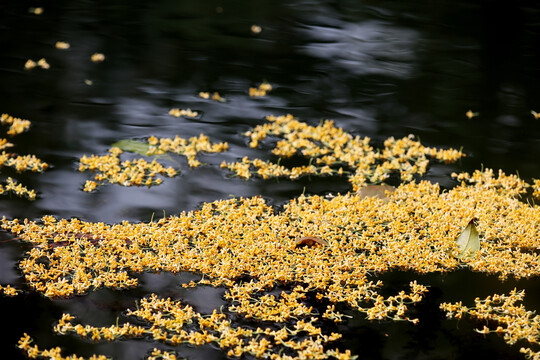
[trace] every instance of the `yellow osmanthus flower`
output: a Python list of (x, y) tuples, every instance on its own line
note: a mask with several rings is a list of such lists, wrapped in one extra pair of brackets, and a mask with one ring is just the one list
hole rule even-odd
[(9, 129), (7, 132), (8, 135), (13, 136), (21, 133), (29, 129), (30, 125), (31, 125), (30, 121), (14, 117), (4, 113), (0, 117), (0, 121), (2, 125), (9, 125)]
[(270, 92), (272, 89), (272, 85), (266, 82), (264, 82), (260, 84), (258, 88), (249, 88), (249, 96), (252, 97), (262, 97), (266, 96), (267, 92)]
[[(370, 280), (370, 275), (395, 269), (425, 273), (453, 271), (465, 266), (474, 271), (496, 274), (500, 277), (530, 278), (540, 275), (539, 237), (540, 207), (522, 202), (516, 196), (526, 185), (511, 176), (486, 171), (471, 177), (479, 181), (463, 182), (451, 190), (441, 191), (438, 185), (423, 181), (402, 184), (384, 200), (352, 193), (330, 197), (303, 196), (290, 200), (279, 213), (261, 197), (226, 199), (204, 204), (198, 209), (147, 223), (124, 222), (110, 225), (46, 216), (39, 221), (2, 219), (1, 226), (32, 246), (18, 265), (31, 289), (52, 298), (69, 297), (103, 287), (125, 289), (138, 286), (136, 275), (144, 271), (177, 273), (185, 271), (202, 274), (200, 284), (225, 287), (226, 312), (242, 318), (272, 322), (273, 329), (251, 328), (234, 325), (227, 314), (217, 311), (207, 317), (197, 313), (191, 306), (153, 295), (140, 301), (137, 308), (127, 312), (146, 325), (125, 324), (100, 327), (72, 323), (72, 317), (68, 315), (62, 317), (55, 329), (59, 334), (72, 333), (96, 341), (147, 337), (173, 346), (185, 343), (195, 345), (215, 343), (230, 356), (250, 355), (277, 359), (282, 349), (293, 353), (290, 358), (352, 358), (351, 352), (334, 350), (329, 342), (339, 339), (339, 334), (328, 334), (319, 321), (339, 321), (341, 315), (331, 306), (339, 304), (361, 312), (372, 321), (389, 320), (419, 321), (408, 316), (409, 308), (422, 300), (427, 288), (414, 281), (396, 294), (385, 297), (380, 294), (383, 282)], [(479, 219), (477, 228), (481, 238), (481, 246), (471, 258), (459, 259), (452, 255), (457, 251), (456, 238), (473, 216)], [(296, 247), (296, 239), (311, 235), (325, 240), (328, 246)], [(307, 294), (330, 305), (324, 313), (317, 314), (306, 301)], [(169, 151), (170, 142), (152, 136), (148, 143), (158, 151)], [(397, 147), (398, 140), (390, 140), (386, 150), (399, 157), (398, 147), (410, 148), (406, 139)], [(120, 149), (113, 149), (110, 156), (120, 156)]]
[(161, 360), (159, 359), (168, 360), (175, 360), (177, 359), (176, 355), (172, 352), (165, 351), (155, 348), (154, 348), (150, 356), (147, 357), (148, 360)]
[(66, 42), (58, 41), (55, 45), (56, 48), (59, 49), (63, 50), (68, 49), (70, 48), (70, 44)]
[(101, 53), (94, 53), (91, 57), (91, 61), (97, 63), (97, 62), (101, 62), (105, 60), (105, 55)]
[(389, 138), (384, 143), (384, 149), (378, 150), (373, 149), (368, 138), (355, 137), (334, 125), (333, 121), (326, 120), (317, 126), (312, 126), (299, 121), (289, 114), (285, 116), (267, 116), (267, 123), (258, 126), (244, 134), (250, 138), (250, 147), (254, 148), (268, 136), (282, 137), (271, 152), (282, 158), (288, 158), (297, 154), (310, 159), (310, 164), (305, 166), (297, 166), (290, 169), (267, 160), (243, 158), (241, 162), (223, 163), (221, 167), (228, 169), (237, 176), (246, 179), (255, 174), (265, 179), (277, 177), (286, 177), (293, 180), (305, 175), (344, 175), (343, 165), (349, 168), (349, 179), (355, 192), (368, 183), (382, 183), (393, 173), (399, 173), (403, 181), (409, 182), (413, 180), (415, 175), (421, 176), (426, 173), (430, 158), (447, 163), (454, 162), (465, 155), (460, 151), (452, 149), (442, 150), (425, 147), (411, 136), (400, 139)]
[(14, 288), (10, 285), (9, 284), (5, 286), (0, 285), (0, 294), (2, 294), (9, 297), (13, 297), (17, 295), (21, 292), (21, 291)]
[[(49, 349), (40, 350), (37, 345), (31, 346), (30, 344), (34, 341), (28, 334), (24, 333), (24, 335), (20, 339), (18, 343), (17, 347), (23, 351), (28, 358), (34, 359), (39, 357), (44, 358), (58, 360), (85, 360), (85, 358), (75, 355), (63, 356), (61, 348), (57, 347)], [(103, 355), (93, 355), (87, 358), (89, 360), (109, 360), (111, 359)]]
[(30, 70), (36, 67), (37, 66), (36, 62), (30, 59), (28, 59), (25, 63), (24, 67), (26, 70)]
[(47, 59), (43, 58), (39, 60), (38, 59), (37, 65), (42, 68), (45, 69), (49, 69), (50, 67), (50, 66), (46, 60)]
[(486, 168), (484, 171), (476, 170), (472, 175), (466, 172), (458, 174), (454, 173), (451, 175), (458, 180), (467, 183), (472, 184), (485, 189), (495, 189), (499, 192), (514, 197), (527, 192), (527, 189), (530, 185), (516, 175), (507, 175), (501, 170), (498, 171), (498, 176), (494, 178), (494, 173), (493, 169)]
[(155, 160), (148, 162), (143, 158), (138, 159), (128, 160), (121, 162), (119, 156), (123, 152), (118, 148), (113, 147), (109, 151), (109, 155), (100, 156), (92, 155), (89, 157), (85, 155), (79, 159), (79, 171), (84, 171), (89, 170), (95, 173), (93, 180), (88, 180), (85, 184), (83, 190), (87, 192), (91, 192), (95, 190), (97, 186), (107, 183), (118, 184), (124, 186), (147, 186), (158, 185), (163, 181), (156, 175), (165, 175), (171, 177), (176, 176), (176, 171), (171, 167), (166, 168)]
[[(129, 323), (107, 327), (95, 327), (90, 325), (72, 324), (74, 317), (65, 313), (54, 328), (55, 333), (61, 334), (76, 333), (83, 338), (108, 340), (149, 337), (173, 346), (185, 343), (197, 346), (213, 343), (217, 343), (220, 348), (228, 351), (229, 356), (251, 355), (257, 358), (281, 359), (279, 354), (284, 350), (292, 351), (294, 355), (287, 355), (286, 359), (296, 359), (300, 358), (319, 359), (335, 358), (342, 359), (354, 359), (349, 350), (343, 353), (336, 349), (324, 349), (326, 345), (341, 338), (340, 334), (332, 333), (328, 335), (323, 334), (323, 328), (314, 325), (318, 318), (311, 317), (297, 321), (292, 328), (281, 325), (274, 329), (260, 327), (255, 329), (233, 325), (230, 319), (224, 314), (215, 310), (211, 315), (203, 315), (194, 311), (192, 307), (170, 299), (163, 299), (154, 294), (138, 302), (136, 310), (128, 309), (127, 314), (148, 324), (143, 327)], [(150, 355), (154, 357), (163, 356), (162, 350), (154, 349)], [(191, 331), (185, 327), (190, 326)], [(167, 356), (174, 355), (170, 352)]]
[(39, 159), (34, 155), (25, 155), (23, 156), (10, 153), (6, 153), (4, 150), (0, 155), (0, 167), (5, 166), (12, 167), (18, 172), (29, 171), (38, 172), (42, 172), (48, 168), (48, 164)]
[(15, 146), (13, 144), (7, 141), (8, 140), (4, 138), (0, 138), (0, 150), (1, 150)]
[(215, 101), (224, 102), (226, 102), (226, 99), (221, 96), (218, 92), (214, 92), (212, 95), (208, 92), (199, 92), (199, 97), (200, 97), (204, 99), (210, 99), (210, 98)]
[[(0, 155), (0, 168), (5, 166), (14, 168), (18, 172), (28, 171), (37, 172), (41, 172), (48, 168), (48, 164), (39, 159), (34, 155), (18, 155), (14, 153), (9, 153), (3, 150), (13, 146), (14, 145), (10, 143), (4, 138), (0, 138), (0, 149), (2, 152)], [(8, 177), (3, 184), (0, 184), (0, 195), (8, 193), (15, 194), (16, 196), (25, 197), (30, 200), (35, 200), (36, 195), (35, 191), (29, 189), (12, 178)], [(30, 121), (14, 117), (4, 113), (0, 117), (0, 125), (8, 126), (7, 135), (12, 136), (19, 134), (28, 130), (31, 124)]]
[(540, 199), (540, 179), (533, 179), (533, 183), (531, 186), (533, 190), (533, 196), (539, 199)]
[(536, 359), (540, 357), (540, 316), (533, 311), (528, 310), (522, 305), (515, 304), (522, 301), (525, 295), (525, 290), (518, 291), (514, 289), (507, 296), (506, 294), (489, 296), (482, 300), (478, 298), (475, 299), (475, 306), (471, 308), (464, 306), (460, 303), (443, 303), (439, 307), (446, 312), (448, 318), (455, 318), (460, 319), (466, 314), (470, 317), (481, 321), (484, 323), (493, 325), (489, 327), (484, 325), (482, 329), (475, 329), (475, 331), (483, 334), (492, 333), (502, 334), (505, 341), (511, 345), (521, 340), (528, 342), (530, 346), (534, 346), (536, 350), (523, 347), (519, 350), (531, 359)]
[(14, 194), (20, 197), (25, 197), (29, 200), (35, 200), (37, 196), (35, 190), (31, 190), (26, 187), (10, 177), (9, 176), (6, 180), (5, 184), (0, 184), (0, 195), (10, 193)]
[(30, 8), (29, 7), (29, 12), (34, 14), (37, 15), (41, 15), (43, 12), (44, 11), (42, 7), (32, 8), (34, 7)]

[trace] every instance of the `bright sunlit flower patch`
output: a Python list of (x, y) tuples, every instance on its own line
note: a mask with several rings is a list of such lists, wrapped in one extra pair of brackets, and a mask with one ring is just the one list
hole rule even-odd
[[(181, 344), (199, 345), (214, 344), (231, 357), (249, 356), (274, 359), (355, 359), (349, 350), (340, 350), (332, 344), (342, 336), (328, 331), (324, 322), (342, 322), (346, 316), (335, 309), (339, 305), (359, 312), (372, 321), (406, 321), (416, 324), (419, 320), (410, 315), (410, 308), (422, 300), (429, 288), (414, 280), (388, 297), (382, 295), (383, 281), (372, 281), (370, 275), (395, 270), (414, 271), (420, 274), (451, 271), (465, 267), (501, 277), (530, 278), (540, 275), (539, 237), (540, 207), (519, 201), (519, 196), (531, 187), (538, 192), (539, 182), (529, 184), (515, 176), (486, 170), (452, 175), (461, 183), (449, 191), (442, 191), (437, 184), (414, 179), (426, 173), (430, 160), (453, 162), (465, 155), (461, 151), (427, 148), (411, 136), (400, 139), (387, 138), (382, 149), (374, 150), (368, 138), (354, 137), (327, 120), (314, 127), (288, 116), (267, 117), (267, 122), (246, 133), (253, 148), (270, 136), (279, 137), (272, 153), (283, 158), (299, 155), (311, 160), (308, 164), (291, 168), (269, 161), (244, 157), (238, 162), (220, 165), (246, 180), (255, 174), (262, 178), (283, 177), (296, 179), (302, 176), (347, 175), (355, 192), (333, 196), (300, 196), (290, 201), (278, 213), (262, 197), (234, 198), (205, 203), (198, 209), (147, 223), (124, 222), (112, 225), (46, 216), (39, 221), (2, 218), (1, 227), (32, 245), (18, 265), (29, 287), (49, 298), (68, 298), (101, 288), (126, 289), (138, 286), (137, 274), (147, 271), (177, 273), (186, 271), (203, 275), (202, 281), (184, 284), (185, 289), (201, 285), (225, 287), (226, 307), (205, 316), (183, 301), (160, 298), (156, 293), (142, 299), (125, 313), (137, 321), (100, 327), (75, 322), (72, 315), (64, 314), (53, 330), (59, 334), (73, 334), (91, 341), (112, 341), (131, 338), (145, 338), (173, 346)], [(113, 146), (105, 156), (82, 156), (78, 170), (94, 172), (93, 178), (85, 183), (84, 190), (90, 192), (106, 182), (127, 186), (155, 185), (163, 181), (158, 176), (176, 176), (177, 170), (165, 167), (155, 159), (150, 162), (142, 158), (121, 161), (122, 149)], [(147, 156), (174, 154), (184, 156), (191, 168), (202, 165), (196, 156), (202, 152), (215, 153), (227, 150), (227, 143), (213, 143), (203, 134), (189, 139), (149, 137), (145, 142), (125, 142), (126, 149)], [(469, 256), (459, 258), (456, 239), (473, 217), (478, 219), (477, 230), (481, 246)], [(381, 198), (356, 192), (368, 183), (381, 183), (393, 173), (399, 174), (403, 183)], [(25, 333), (18, 344), (28, 357), (61, 357), (59, 348), (40, 350)], [(444, 310), (475, 316), (480, 312), (443, 303)], [(173, 352), (153, 349), (148, 358), (176, 358)], [(27, 164), (20, 169), (40, 168), (36, 160), (21, 157)], [(243, 326), (237, 319), (255, 321), (261, 327)], [(14, 158), (4, 152), (0, 157), (1, 164), (8, 164)], [(528, 348), (522, 351), (528, 356), (537, 356)], [(4, 287), (4, 294), (13, 293), (14, 288)], [(484, 315), (491, 320), (501, 320), (493, 315)], [(503, 326), (495, 332), (506, 332)]]
[[(402, 184), (384, 200), (352, 193), (330, 197), (302, 196), (292, 200), (278, 213), (260, 197), (227, 199), (204, 204), (200, 209), (146, 223), (105, 224), (45, 217), (39, 222), (2, 219), (2, 227), (33, 245), (19, 265), (29, 286), (50, 298), (69, 297), (103, 287), (122, 289), (138, 286), (135, 274), (145, 271), (176, 273), (186, 271), (203, 274), (200, 284), (226, 287), (227, 311), (243, 318), (274, 324), (271, 329), (252, 329), (233, 324), (226, 314), (217, 311), (209, 318), (196, 312), (188, 305), (153, 295), (140, 301), (138, 308), (127, 312), (148, 325), (123, 324), (100, 327), (72, 323), (72, 317), (66, 314), (55, 329), (58, 333), (74, 333), (94, 341), (112, 340), (133, 337), (147, 337), (172, 345), (183, 343), (198, 345), (215, 343), (232, 356), (276, 357), (283, 348), (289, 358), (352, 358), (350, 353), (339, 352), (330, 345), (340, 334), (327, 334), (318, 321), (342, 321), (344, 316), (331, 306), (341, 304), (361, 312), (370, 320), (403, 320), (415, 323), (419, 321), (408, 314), (410, 306), (421, 301), (428, 288), (414, 281), (409, 284), (409, 288), (387, 297), (381, 295), (382, 282), (369, 280), (369, 275), (396, 269), (422, 273), (450, 271), (464, 267), (502, 277), (528, 278), (540, 275), (538, 248), (540, 208), (517, 200), (515, 189), (502, 191), (500, 185), (485, 187), (485, 183), (507, 185), (508, 176), (501, 174), (496, 178), (489, 171), (478, 176), (484, 180), (469, 184), (463, 183), (443, 193), (437, 184), (426, 182)], [(473, 256), (460, 259), (454, 256), (457, 247), (455, 239), (472, 217), (477, 217), (482, 246)], [(327, 246), (297, 246), (297, 239), (306, 236), (321, 238)], [(307, 294), (330, 305), (320, 314), (305, 302)], [(162, 142), (156, 138), (148, 140), (156, 146)], [(279, 292), (267, 293), (275, 288), (284, 288)]]

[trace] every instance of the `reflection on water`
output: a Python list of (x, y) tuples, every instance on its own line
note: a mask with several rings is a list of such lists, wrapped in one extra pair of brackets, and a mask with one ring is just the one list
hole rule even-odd
[[(100, 4), (76, 1), (43, 4), (45, 12), (39, 16), (28, 13), (29, 2), (13, 2), (0, 4), (0, 111), (32, 120), (33, 130), (16, 138), (17, 153), (33, 153), (54, 166), (41, 175), (21, 175), (19, 179), (42, 194), (33, 204), (13, 197), (0, 199), (1, 216), (35, 218), (45, 214), (111, 223), (123, 220), (143, 221), (196, 208), (202, 202), (234, 196), (262, 195), (277, 206), (302, 193), (347, 192), (348, 183), (337, 179), (289, 181), (244, 181), (230, 178), (217, 166), (224, 160), (229, 162), (245, 156), (268, 157), (266, 150), (250, 149), (241, 133), (262, 122), (264, 115), (290, 113), (311, 124), (328, 117), (350, 132), (380, 141), (390, 136), (400, 137), (414, 132), (428, 146), (463, 148), (470, 156), (459, 165), (432, 167), (427, 178), (450, 187), (449, 172), (477, 168), (482, 164), (512, 173), (518, 171), (523, 178), (540, 177), (540, 121), (531, 117), (530, 110), (540, 111), (539, 55), (540, 13), (536, 6), (507, 5), (503, 8), (489, 2), (452, 1), (364, 2), (302, 1), (284, 5), (270, 1), (233, 3), (189, 1), (119, 2)], [(113, 142), (127, 138), (195, 136), (203, 131), (213, 141), (229, 141), (230, 149), (227, 153), (204, 156), (206, 166), (192, 170), (178, 158), (182, 175), (152, 189), (105, 186), (93, 195), (80, 191), (88, 175), (77, 171), (77, 158), (85, 154), (104, 154)], [(5, 310), (17, 305), (29, 310), (6, 343), (14, 344), (23, 331), (39, 333), (40, 343), (58, 343), (83, 355), (98, 351), (124, 359), (141, 358), (149, 344), (135, 341), (91, 346), (72, 339), (51, 339), (50, 325), (65, 310), (94, 321), (112, 319), (137, 297), (156, 290), (185, 298), (205, 311), (221, 306), (220, 291), (204, 289), (182, 290), (177, 276), (145, 274), (140, 278), (144, 286), (130, 295), (100, 293), (70, 300), (52, 302), (30, 294), (19, 300), (0, 299)], [(359, 336), (368, 350), (357, 348), (367, 358), (398, 358), (405, 348), (412, 357), (461, 358), (460, 345), (466, 338), (436, 323), (437, 337), (428, 352), (418, 340), (422, 329), (406, 332), (401, 325), (371, 324), (360, 320), (349, 325), (351, 347)], [(22, 249), (17, 244), (0, 243), (0, 278), (3, 283), (22, 282), (14, 268)], [(248, 88), (266, 79), (275, 87), (270, 96), (254, 100), (247, 96)], [(181, 350), (191, 358), (219, 358), (224, 355), (212, 348)], [(195, 120), (168, 116), (171, 107), (190, 108), (203, 114)], [(23, 70), (25, 60), (45, 57), (51, 66), (50, 70)], [(221, 104), (197, 97), (198, 91), (218, 91), (229, 100)], [(89, 61), (94, 51), (106, 54), (105, 62), (97, 64)], [(68, 41), (72, 46), (63, 52), (54, 48), (55, 41)], [(469, 108), (481, 115), (468, 121), (464, 114)], [(440, 286), (441, 298), (451, 297), (453, 290)], [(254, 35), (249, 28), (254, 24), (261, 25), (262, 32)], [(507, 356), (493, 353), (494, 358)]]
[(304, 52), (312, 56), (324, 59), (331, 62), (331, 66), (338, 67), (333, 70), (338, 71), (342, 68), (349, 77), (376, 75), (406, 79), (412, 76), (416, 62), (415, 49), (418, 43), (418, 36), (416, 32), (409, 29), (396, 27), (380, 21), (366, 21), (361, 23), (345, 23), (343, 28), (337, 28), (318, 26), (307, 26), (306, 31), (306, 37), (312, 41), (304, 46)]

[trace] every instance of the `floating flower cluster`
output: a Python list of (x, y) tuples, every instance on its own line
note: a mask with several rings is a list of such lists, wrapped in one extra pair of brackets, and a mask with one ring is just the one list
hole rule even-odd
[[(420, 302), (427, 288), (412, 281), (410, 294), (405, 291), (385, 298), (378, 292), (384, 283), (369, 281), (369, 275), (395, 269), (414, 271), (421, 273), (451, 271), (466, 266), (475, 271), (497, 274), (502, 278), (510, 276), (529, 278), (540, 274), (539, 238), (540, 234), (540, 207), (520, 202), (512, 192), (500, 191), (499, 187), (485, 187), (484, 183), (495, 181), (485, 177), (483, 183), (463, 184), (442, 193), (438, 185), (425, 182), (403, 184), (383, 199), (351, 193), (332, 197), (302, 196), (292, 200), (278, 213), (260, 197), (221, 200), (204, 204), (200, 209), (149, 223), (123, 223), (114, 225), (45, 217), (40, 222), (2, 219), (2, 227), (33, 245), (19, 265), (30, 287), (50, 298), (68, 297), (102, 287), (123, 289), (137, 286), (136, 274), (144, 271), (177, 273), (185, 271), (203, 274), (200, 284), (226, 287), (227, 311), (243, 318), (280, 324), (313, 324), (312, 319), (340, 321), (343, 316), (332, 306), (340, 304), (364, 313), (369, 320), (391, 319), (418, 322), (407, 315), (408, 305)], [(194, 333), (182, 329), (161, 312), (144, 312), (150, 324), (160, 321), (172, 328), (154, 326), (138, 328), (144, 334), (152, 332), (155, 339), (170, 343), (176, 341), (202, 344), (216, 341), (233, 356), (273, 351), (290, 340), (277, 341), (274, 335), (251, 334), (253, 338), (239, 347), (226, 345), (230, 335), (240, 331), (239, 326), (220, 330), (226, 319), (219, 313), (214, 315), (219, 321)], [(457, 249), (456, 238), (472, 217), (477, 217), (482, 246), (469, 258), (459, 259), (452, 255)], [(323, 353), (331, 357), (321, 338), (316, 337), (306, 344), (307, 348), (290, 344), (300, 358)], [(203, 321), (187, 307), (178, 305), (173, 312), (187, 325)], [(110, 328), (90, 328), (85, 334), (95, 339), (115, 338), (116, 331), (135, 331)], [(297, 239), (313, 235), (326, 241), (308, 246), (297, 246)], [(316, 310), (305, 301), (307, 295), (327, 304), (326, 311)], [(287, 288), (279, 293), (268, 294), (272, 289)], [(165, 301), (149, 298), (156, 304)], [(79, 325), (82, 332), (87, 326)]]
[[(478, 298), (475, 299), (475, 305), (472, 309), (464, 306), (460, 302), (456, 303), (443, 303), (439, 307), (446, 312), (448, 318), (453, 318), (460, 319), (465, 315), (483, 322), (485, 324), (482, 329), (476, 329), (475, 331), (482, 334), (495, 333), (503, 335), (504, 340), (511, 345), (521, 340), (528, 342), (530, 345), (536, 347), (536, 350), (522, 347), (519, 351), (525, 354), (527, 358), (536, 360), (540, 358), (540, 315), (536, 315), (534, 311), (529, 311), (522, 305), (515, 304), (522, 301), (525, 295), (525, 290), (518, 291), (515, 289), (508, 295), (503, 294), (490, 296), (482, 300)], [(487, 325), (494, 325), (491, 327)]]
[(163, 180), (156, 175), (165, 175), (172, 177), (177, 176), (177, 171), (171, 167), (166, 168), (155, 160), (148, 162), (144, 159), (140, 158), (121, 162), (119, 157), (123, 152), (120, 148), (114, 147), (109, 150), (109, 154), (102, 156), (91, 155), (89, 157), (85, 155), (79, 159), (79, 171), (91, 170), (94, 174), (93, 180), (87, 180), (84, 186), (83, 190), (87, 192), (91, 192), (95, 190), (98, 185), (102, 185), (106, 183), (117, 184), (124, 186), (146, 186), (159, 185)]
[(148, 140), (150, 147), (147, 155), (158, 155), (168, 153), (172, 153), (185, 156), (190, 167), (194, 168), (199, 166), (202, 164), (194, 157), (201, 152), (210, 153), (217, 153), (225, 151), (228, 149), (228, 143), (224, 142), (216, 143), (211, 143), (206, 135), (200, 134), (199, 137), (192, 137), (187, 140), (177, 136), (174, 138), (158, 138), (154, 136), (150, 137)]
[(166, 360), (176, 360), (177, 358), (174, 352), (165, 351), (155, 348), (154, 348), (151, 353), (147, 358), (149, 360), (157, 360), (161, 359)]
[(37, 172), (42, 172), (48, 168), (48, 164), (44, 162), (38, 158), (34, 155), (17, 155), (3, 151), (0, 155), (0, 167), (6, 166), (14, 168), (18, 172), (28, 171)]
[[(178, 171), (171, 167), (165, 167), (155, 159), (149, 162), (142, 158), (120, 162), (120, 155), (124, 152), (118, 147), (112, 147), (107, 155), (101, 156), (94, 155), (81, 157), (79, 161), (79, 171), (83, 172), (89, 170), (95, 173), (93, 179), (87, 181), (84, 187), (84, 191), (90, 192), (95, 190), (98, 186), (106, 183), (117, 184), (124, 186), (149, 186), (162, 184), (162, 179), (156, 175), (176, 176)], [(146, 143), (142, 143), (138, 146), (144, 149), (144, 154), (148, 156), (161, 155), (167, 153), (172, 153), (185, 156), (190, 167), (194, 168), (200, 166), (201, 162), (195, 158), (200, 152), (213, 153), (225, 151), (228, 147), (228, 143), (211, 143), (208, 137), (202, 134), (198, 137), (193, 137), (187, 140), (178, 136), (174, 138), (158, 138), (154, 136), (149, 137)]]
[(21, 291), (15, 288), (8, 284), (4, 286), (0, 285), (0, 294), (2, 294), (6, 296), (13, 297), (19, 294)]
[(340, 175), (347, 173), (355, 191), (368, 183), (380, 183), (388, 179), (391, 173), (399, 173), (402, 181), (408, 182), (413, 180), (414, 175), (425, 175), (430, 158), (447, 163), (456, 161), (465, 155), (460, 151), (452, 149), (442, 150), (425, 147), (411, 136), (400, 139), (389, 138), (384, 143), (384, 149), (376, 151), (371, 147), (369, 138), (355, 137), (334, 125), (333, 121), (326, 120), (317, 126), (312, 126), (297, 120), (291, 114), (284, 116), (267, 116), (268, 122), (257, 126), (246, 134), (250, 139), (250, 147), (255, 148), (263, 140), (269, 136), (282, 137), (271, 152), (281, 158), (289, 158), (296, 154), (310, 159), (309, 165), (288, 168), (268, 160), (243, 158), (240, 162), (229, 163), (223, 162), (220, 167), (228, 169), (241, 178), (248, 179), (254, 174), (266, 179), (274, 177), (286, 177), (292, 179), (307, 175)]
[(7, 135), (13, 136), (24, 132), (28, 130), (31, 124), (30, 121), (14, 117), (4, 113), (0, 117), (1, 125), (9, 125), (9, 128), (7, 132)]
[(25, 197), (30, 200), (35, 200), (36, 194), (34, 190), (29, 189), (25, 186), (19, 183), (15, 180), (8, 176), (4, 184), (0, 184), (0, 195), (11, 193), (17, 196), (21, 197)]
[(470, 184), (474, 184), (478, 187), (485, 189), (495, 189), (499, 192), (514, 197), (527, 192), (527, 188), (531, 186), (531, 185), (521, 179), (516, 175), (507, 175), (501, 170), (498, 171), (498, 176), (494, 177), (494, 170), (488, 168), (483, 171), (477, 169), (472, 175), (466, 172), (458, 174), (452, 172), (451, 176), (455, 178), (459, 181), (465, 182)]
[(169, 115), (176, 117), (180, 117), (182, 116), (190, 118), (194, 118), (198, 116), (198, 112), (194, 111), (193, 111), (190, 109), (184, 109), (174, 108), (169, 111)]
[[(12, 167), (18, 172), (28, 171), (37, 172), (41, 172), (48, 168), (48, 164), (40, 160), (34, 155), (18, 155), (13, 153), (9, 153), (3, 150), (14, 146), (5, 138), (0, 138), (0, 149), (2, 152), (0, 155), (0, 168), (5, 167)], [(30, 200), (35, 200), (36, 196), (35, 191), (29, 189), (12, 178), (8, 177), (3, 184), (0, 184), (0, 195), (10, 193), (14, 194), (18, 196), (25, 197)], [(14, 117), (3, 113), (0, 117), (0, 124), (9, 127), (6, 133), (10, 136), (14, 136), (22, 133), (28, 130), (31, 124), (30, 121)]]
[[(341, 338), (341, 334), (336, 333), (324, 334), (323, 329), (315, 324), (318, 319), (314, 317), (298, 320), (291, 327), (283, 326), (272, 328), (257, 328), (237, 326), (224, 314), (215, 310), (211, 315), (205, 316), (197, 312), (189, 305), (185, 305), (180, 301), (173, 301), (169, 298), (163, 299), (154, 294), (146, 298), (142, 299), (135, 310), (128, 310), (127, 314), (145, 322), (147, 326), (134, 325), (130, 323), (105, 327), (97, 327), (72, 323), (74, 317), (65, 313), (54, 328), (57, 334), (75, 333), (81, 337), (94, 341), (149, 337), (156, 341), (160, 341), (173, 346), (186, 343), (196, 346), (214, 343), (233, 357), (251, 355), (257, 358), (280, 359), (322, 359), (333, 358), (345, 360), (355, 358), (349, 350), (342, 352), (337, 349), (325, 349), (326, 345)], [(155, 349), (152, 355), (159, 355)]]
[[(42, 350), (36, 345), (32, 346), (33, 340), (29, 335), (25, 333), (21, 338), (18, 343), (17, 347), (23, 351), (28, 358), (34, 359), (39, 357), (47, 359), (56, 360), (83, 360), (85, 359), (76, 355), (72, 355), (64, 357), (62, 354), (62, 349), (58, 347)], [(103, 355), (93, 355), (88, 358), (88, 360), (111, 360)]]
[(260, 84), (258, 88), (249, 88), (249, 96), (252, 97), (263, 97), (267, 95), (267, 92), (270, 92), (272, 89), (272, 85), (266, 82), (264, 82)]

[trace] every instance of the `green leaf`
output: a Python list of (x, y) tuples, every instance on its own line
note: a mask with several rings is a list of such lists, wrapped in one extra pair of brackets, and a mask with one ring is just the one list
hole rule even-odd
[(459, 253), (456, 258), (462, 259), (465, 255), (468, 258), (473, 258), (474, 254), (480, 247), (480, 241), (478, 232), (475, 224), (478, 220), (475, 218), (473, 218), (458, 237), (456, 241), (458, 247)]
[(132, 139), (126, 139), (118, 141), (112, 144), (113, 147), (117, 147), (124, 151), (136, 153), (142, 155), (147, 156), (150, 149), (150, 143), (140, 141)]

